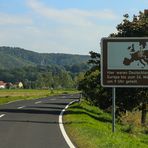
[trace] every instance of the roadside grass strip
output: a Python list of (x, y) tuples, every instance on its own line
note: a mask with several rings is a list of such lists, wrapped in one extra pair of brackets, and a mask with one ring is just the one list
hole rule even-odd
[(64, 125), (65, 129), (71, 140), (72, 140), (76, 147), (83, 148), (148, 148), (148, 136), (147, 132), (145, 132), (129, 133), (124, 130), (125, 129), (125, 125), (121, 125), (116, 120), (116, 132), (112, 133), (112, 115), (101, 110), (97, 107), (91, 106), (88, 102), (84, 101), (81, 101), (81, 103), (75, 103), (68, 107), (65, 114), (64, 115)]

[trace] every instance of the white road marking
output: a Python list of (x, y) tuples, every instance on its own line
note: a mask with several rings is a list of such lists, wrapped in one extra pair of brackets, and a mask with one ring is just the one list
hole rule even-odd
[(53, 99), (49, 99), (52, 100), (56, 100), (54, 97)]
[(68, 98), (66, 96), (62, 96), (61, 98)]
[(23, 100), (14, 100), (16, 101), (11, 101), (7, 103), (4, 104), (10, 104), (16, 102), (21, 101)]
[(1, 114), (3, 115), (0, 115), (0, 117), (1, 119), (4, 115), (5, 117), (5, 114)]
[(43, 101), (39, 101), (35, 102), (35, 104), (38, 104), (42, 102)]
[(63, 122), (62, 119), (63, 114), (65, 111), (69, 106), (71, 104), (78, 101), (79, 100), (75, 100), (71, 102), (61, 111), (61, 112), (59, 116), (59, 126), (63, 136), (65, 140), (69, 146), (71, 148), (76, 148), (71, 141), (66, 132), (64, 128)]
[(16, 109), (19, 109), (26, 108), (24, 107), (26, 106), (21, 106)]

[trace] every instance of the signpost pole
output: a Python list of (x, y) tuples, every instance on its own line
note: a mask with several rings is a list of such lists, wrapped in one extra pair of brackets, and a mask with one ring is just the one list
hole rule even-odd
[(112, 131), (114, 134), (115, 130), (115, 110), (116, 112), (115, 106), (115, 102), (116, 92), (116, 88), (114, 86), (112, 89)]

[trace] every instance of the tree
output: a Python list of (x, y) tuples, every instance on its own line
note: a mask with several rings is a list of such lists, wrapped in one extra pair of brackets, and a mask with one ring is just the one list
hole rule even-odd
[(134, 15), (133, 16), (132, 20), (130, 20), (130, 18), (128, 14), (125, 14), (124, 17), (123, 21), (119, 24), (117, 26), (117, 31), (119, 32), (111, 34), (110, 36), (113, 37), (147, 37), (148, 35), (148, 14), (145, 14), (141, 12), (140, 11), (138, 16)]
[(91, 50), (90, 55), (91, 59), (87, 63), (91, 65), (90, 71), (89, 69), (85, 74), (84, 77), (79, 83), (78, 89), (83, 91), (82, 92), (83, 94), (86, 98), (88, 100), (93, 104), (98, 106), (103, 109), (104, 109), (108, 108), (111, 104), (111, 93), (110, 89), (106, 88), (104, 88), (101, 86), (100, 77), (100, 54), (92, 51)]
[(67, 72), (62, 70), (59, 74), (60, 84), (62, 88), (72, 88), (74, 83), (73, 82), (71, 75)]
[[(84, 74), (84, 79), (79, 82), (79, 89), (82, 90), (87, 99), (102, 108), (106, 108), (110, 106), (111, 104), (111, 90), (106, 88), (101, 87), (100, 78), (100, 54), (91, 51), (90, 54), (91, 58), (88, 63), (92, 65), (91, 69), (87, 71), (85, 75)], [(117, 95), (116, 104), (118, 107), (118, 111), (121, 112), (128, 110), (132, 111), (134, 108), (138, 108), (142, 110), (141, 123), (145, 125), (146, 117), (146, 104), (148, 101), (148, 89), (144, 88), (118, 88), (117, 91)], [(148, 15), (141, 12), (140, 11), (138, 16), (134, 15), (132, 19), (130, 21), (129, 15), (125, 13), (123, 21), (119, 24), (117, 26), (117, 33), (114, 33), (109, 36), (112, 37), (144, 37), (148, 36)]]
[(79, 82), (84, 79), (84, 74), (85, 73), (81, 72), (79, 74), (74, 77), (75, 87), (78, 88)]
[[(148, 37), (148, 14), (146, 13), (139, 12), (139, 15), (133, 15), (132, 21), (127, 13), (126, 15), (125, 13), (123, 21), (119, 24), (117, 26), (117, 31), (119, 32), (109, 35), (112, 37)], [(128, 96), (132, 96), (134, 101), (133, 102), (134, 105), (141, 105), (142, 114), (141, 119), (141, 123), (144, 124), (146, 123), (146, 105), (148, 102), (148, 89), (146, 88), (139, 89), (139, 88), (137, 89), (131, 89), (129, 90), (129, 94), (125, 95), (124, 96), (128, 98), (130, 97)], [(134, 93), (134, 97), (133, 95)]]

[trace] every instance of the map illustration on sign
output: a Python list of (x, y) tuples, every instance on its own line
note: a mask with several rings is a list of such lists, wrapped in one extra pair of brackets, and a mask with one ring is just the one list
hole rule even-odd
[(146, 50), (146, 44), (147, 46), (146, 42), (142, 41), (140, 42), (139, 43), (139, 50), (136, 51), (135, 46), (134, 44), (133, 44), (127, 48), (129, 50), (131, 58), (126, 58), (125, 56), (123, 63), (124, 65), (128, 65), (127, 66), (136, 61), (140, 62), (136, 64), (138, 65), (136, 66), (140, 66), (141, 63), (142, 66), (140, 67), (144, 68), (147, 64), (148, 66), (148, 50)]
[(112, 42), (108, 42), (108, 69), (140, 69), (148, 69), (148, 43), (144, 41), (141, 41), (137, 42), (120, 42), (116, 43)]

